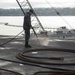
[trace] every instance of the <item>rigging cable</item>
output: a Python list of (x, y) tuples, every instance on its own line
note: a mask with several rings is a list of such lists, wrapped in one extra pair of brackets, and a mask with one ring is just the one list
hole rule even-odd
[(48, 0), (45, 0), (47, 4), (51, 7), (52, 7), (52, 9), (57, 13), (55, 14), (59, 15), (68, 26), (73, 29), (73, 27), (64, 19), (61, 15), (51, 4)]

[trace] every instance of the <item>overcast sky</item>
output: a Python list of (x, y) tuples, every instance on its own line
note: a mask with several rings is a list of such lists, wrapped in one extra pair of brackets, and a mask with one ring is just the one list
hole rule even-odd
[[(63, 7), (61, 8), (66, 7), (72, 7), (70, 8), (75, 7), (75, 0), (29, 0), (29, 1), (32, 5), (32, 6), (36, 8), (37, 6), (38, 8), (41, 7), (39, 8), (44, 7), (48, 7), (48, 8), (52, 6), (55, 7)], [(18, 6), (16, 0), (0, 0), (0, 8), (17, 8)], [(21, 1), (23, 0), (19, 0)]]

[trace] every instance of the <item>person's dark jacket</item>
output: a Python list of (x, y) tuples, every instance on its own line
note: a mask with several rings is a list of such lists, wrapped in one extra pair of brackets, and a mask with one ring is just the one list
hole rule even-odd
[(31, 18), (29, 12), (27, 12), (24, 17), (23, 29), (26, 30), (26, 29), (30, 29), (31, 27)]

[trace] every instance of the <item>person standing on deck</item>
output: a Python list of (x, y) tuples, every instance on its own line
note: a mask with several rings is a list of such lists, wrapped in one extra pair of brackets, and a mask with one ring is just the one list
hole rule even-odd
[(30, 48), (32, 47), (28, 44), (30, 37), (30, 30), (32, 26), (31, 25), (31, 15), (33, 14), (33, 10), (31, 9), (27, 12), (26, 13), (24, 17), (23, 27), (25, 34), (25, 46), (26, 48)]

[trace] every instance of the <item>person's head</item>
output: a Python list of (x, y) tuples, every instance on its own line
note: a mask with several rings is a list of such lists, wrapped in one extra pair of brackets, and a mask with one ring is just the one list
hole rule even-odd
[(31, 8), (29, 11), (30, 14), (33, 14), (34, 12)]

